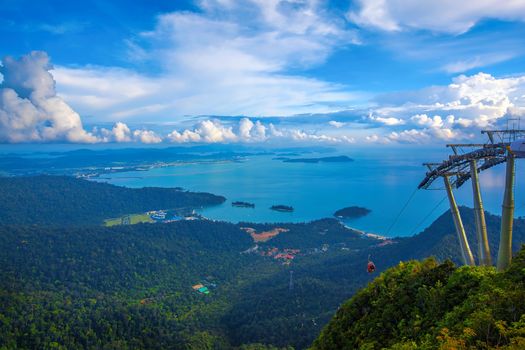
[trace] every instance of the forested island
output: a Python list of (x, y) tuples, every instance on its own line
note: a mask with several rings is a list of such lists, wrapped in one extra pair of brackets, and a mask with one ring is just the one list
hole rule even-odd
[(280, 160), (281, 160), (286, 163), (342, 163), (351, 162), (355, 161), (351, 158), (343, 155), (344, 156), (319, 157), (321, 158), (293, 158), (281, 157), (275, 158), (273, 159)]
[(274, 205), (270, 207), (271, 210), (283, 212), (293, 212), (294, 210), (295, 209), (291, 206), (283, 205)]
[(337, 210), (334, 214), (334, 216), (338, 218), (358, 218), (363, 217), (367, 215), (371, 212), (371, 210), (367, 208), (356, 206), (349, 206), (351, 207), (347, 207)]
[(234, 201), (233, 203), (232, 201), (232, 206), (238, 207), (249, 208), (255, 208), (255, 204), (253, 203), (246, 202), (242, 201)]

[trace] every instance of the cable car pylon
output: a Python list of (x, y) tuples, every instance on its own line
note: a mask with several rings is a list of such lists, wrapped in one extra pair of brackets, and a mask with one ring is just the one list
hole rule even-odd
[(444, 175), (443, 178), (447, 194), (449, 201), (450, 208), (454, 222), (459, 242), (463, 261), (465, 265), (470, 265), (474, 266), (475, 264), (474, 258), (471, 251), (466, 234), (456, 202), (452, 191), (452, 187), (449, 179), (449, 175)]
[(480, 265), (491, 266), (492, 262), (489, 244), (485, 217), (485, 213), (483, 207), (478, 174), (477, 161), (475, 158), (470, 161), (470, 167), (472, 187), (475, 219), (478, 245), (478, 257)]
[(497, 268), (500, 272), (509, 267), (512, 257), (512, 237), (514, 213), (514, 188), (515, 166), (514, 156), (510, 153), (507, 158), (506, 167), (505, 186), (504, 197), (502, 207), (502, 215), (500, 235), (500, 241), (498, 253)]
[[(452, 215), (459, 241), (464, 264), (469, 265), (475, 264), (457, 205), (453, 193), (453, 188), (458, 188), (465, 183), (468, 179), (472, 180), (473, 199), (478, 245), (477, 253), (480, 265), (491, 266), (492, 262), (478, 174), (499, 164), (506, 163), (505, 187), (503, 199), (499, 250), (498, 248), (497, 267), (498, 271), (502, 271), (509, 267), (512, 257), (512, 237), (514, 214), (514, 192), (515, 170), (515, 158), (525, 158), (525, 130), (518, 129), (492, 130), (484, 130), (481, 134), (487, 134), (489, 142), (482, 144), (450, 144), (446, 146), (452, 148), (454, 154), (449, 156), (449, 159), (439, 163), (424, 163), (429, 170), (418, 188), (428, 189), (436, 179), (443, 177)], [(457, 149), (474, 148), (473, 151), (460, 154)], [(452, 176), (456, 177), (453, 181), (449, 180)]]

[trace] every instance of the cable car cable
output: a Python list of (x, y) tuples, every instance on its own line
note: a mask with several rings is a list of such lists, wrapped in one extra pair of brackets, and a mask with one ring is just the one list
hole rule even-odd
[(418, 189), (417, 186), (410, 196), (395, 218), (391, 225), (389, 227), (385, 235), (386, 236), (388, 237), (390, 232), (393, 227), (397, 222), (400, 217), (411, 201), (415, 195)]

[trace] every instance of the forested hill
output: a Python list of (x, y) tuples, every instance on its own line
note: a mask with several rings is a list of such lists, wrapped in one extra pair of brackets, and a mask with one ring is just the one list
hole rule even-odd
[(104, 219), (132, 213), (138, 213), (156, 209), (170, 209), (184, 207), (199, 208), (197, 207), (221, 204), (225, 201), (224, 197), (206, 193), (196, 193), (183, 191), (179, 189), (161, 188), (146, 188), (134, 189), (94, 182), (63, 176), (36, 176), (32, 177), (0, 177), (0, 221), (6, 224), (38, 224), (53, 225), (76, 224), (101, 224)]
[[(410, 237), (397, 239), (397, 244), (387, 247), (381, 248), (377, 248), (377, 253), (373, 252), (379, 260), (385, 259), (384, 265), (391, 266), (402, 260), (415, 259), (423, 259), (432, 256), (436, 257), (440, 262), (450, 258), (455, 264), (462, 264), (458, 240), (453, 221), (450, 211), (446, 211), (427, 228), (417, 235)], [(478, 250), (474, 211), (470, 208), (464, 207), (460, 207), (460, 212), (471, 250), (475, 258), (477, 259)], [(493, 262), (495, 263), (498, 250), (499, 237), (501, 224), (501, 217), (486, 212), (486, 222), (490, 248)], [(514, 218), (513, 247), (516, 252), (525, 241), (525, 218)], [(388, 251), (388, 254), (383, 254), (382, 250)]]
[[(339, 254), (328, 254), (324, 256), (317, 256), (294, 266), (295, 290), (290, 294), (287, 283), (288, 271), (281, 272), (264, 281), (260, 281), (246, 288), (239, 302), (233, 305), (227, 320), (233, 324), (230, 337), (238, 344), (250, 341), (268, 342), (283, 346), (292, 343), (298, 350), (309, 346), (321, 329), (332, 317), (341, 304), (383, 271), (403, 261), (414, 259), (424, 259), (433, 255), (441, 262), (450, 259), (461, 266), (461, 254), (457, 247), (458, 243), (450, 211), (446, 211), (426, 229), (416, 236), (396, 239), (390, 244), (375, 244), (366, 248)], [(476, 255), (476, 250), (474, 212), (471, 208), (461, 207), (461, 214), (473, 253)], [(500, 217), (487, 213), (486, 219), (492, 254), (497, 253), (497, 245), (501, 221)], [(516, 251), (525, 241), (525, 218), (515, 218), (514, 223), (513, 246)], [(367, 258), (370, 253), (378, 269), (375, 274), (367, 274), (366, 269)], [(260, 304), (261, 295), (272, 295), (271, 299)]]
[[(160, 208), (221, 203), (224, 198), (207, 194), (189, 193), (171, 189), (150, 189), (134, 190), (65, 177), (43, 177), (30, 178), (0, 178), (0, 348), (38, 349), (43, 348), (74, 349), (108, 349), (169, 348), (178, 350), (197, 349), (264, 349), (263, 345), (304, 349), (309, 347), (340, 306), (375, 277), (366, 272), (367, 255), (371, 254), (379, 273), (405, 260), (437, 256), (439, 261), (449, 258), (458, 262), (457, 240), (450, 213), (446, 212), (427, 229), (414, 237), (381, 240), (365, 236), (346, 228), (333, 218), (298, 224), (234, 224), (204, 220), (105, 227), (99, 224), (103, 218)], [(472, 250), (476, 254), (475, 229), (472, 209), (460, 208)], [(493, 253), (499, 232), (500, 217), (487, 214), (487, 225)], [(521, 218), (514, 221), (515, 248), (525, 241), (525, 219)], [(247, 227), (260, 234), (280, 228), (279, 235), (255, 245)], [(283, 254), (292, 250), (296, 256), (288, 262), (266, 253), (274, 249)], [(209, 287), (210, 294), (201, 293), (191, 288), (202, 283)]]
[(354, 349), (492, 349), (525, 349), (525, 248), (514, 259), (510, 268), (505, 273), (496, 273), (493, 267), (466, 267), (456, 268), (450, 261), (439, 264), (433, 259), (428, 259), (422, 262), (414, 261), (403, 263), (386, 271), (342, 306), (332, 320), (314, 343), (312, 350)]

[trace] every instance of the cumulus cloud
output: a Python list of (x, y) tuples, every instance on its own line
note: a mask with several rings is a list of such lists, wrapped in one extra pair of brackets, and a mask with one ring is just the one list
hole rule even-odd
[(52, 67), (46, 52), (35, 51), (18, 59), (8, 56), (3, 58), (0, 72), (3, 76), (3, 81), (0, 85), (0, 142), (38, 142), (61, 141), (88, 143), (98, 142), (97, 137), (84, 130), (80, 117), (65, 101), (56, 95), (54, 79), (49, 71)]
[(443, 0), (439, 1), (427, 0), (358, 0), (358, 7), (349, 11), (347, 18), (360, 26), (371, 27), (387, 31), (398, 31), (406, 28), (421, 29), (454, 34), (460, 34), (466, 32), (480, 21), (487, 18), (506, 20), (525, 20), (525, 1), (507, 1), (503, 2), (498, 0), (468, 1)]
[(400, 132), (391, 132), (386, 138), (393, 141), (413, 143), (419, 143), (424, 140), (428, 140), (429, 136), (427, 132), (423, 130), (409, 129), (411, 130), (404, 130)]
[(292, 139), (298, 141), (318, 141), (332, 143), (355, 143), (355, 138), (346, 135), (336, 136), (332, 136), (320, 133), (309, 133), (302, 130), (293, 129), (288, 131)]
[(419, 114), (412, 116), (410, 119), (416, 123), (416, 124), (434, 128), (439, 128), (443, 126), (443, 122), (442, 118), (438, 115), (434, 116), (435, 117), (430, 117), (425, 114)]
[(120, 143), (131, 142), (133, 141), (132, 132), (126, 124), (121, 122), (116, 122), (112, 129), (101, 128), (100, 130), (96, 127), (92, 130), (95, 134), (99, 135), (100, 142), (115, 142)]
[(168, 135), (168, 140), (172, 142), (182, 143), (189, 142), (217, 143), (230, 142), (236, 142), (240, 137), (233, 132), (233, 127), (224, 125), (218, 120), (205, 120), (198, 123), (196, 127), (192, 130), (187, 129), (181, 132), (175, 130)]
[[(389, 120), (398, 121), (389, 125), (391, 126), (407, 125), (415, 130), (425, 130), (427, 134), (441, 139), (460, 138), (470, 138), (482, 129), (497, 127), (506, 117), (523, 115), (525, 111), (525, 76), (497, 78), (485, 73), (479, 73), (471, 76), (461, 75), (453, 79), (452, 83), (446, 86), (435, 86), (415, 91), (390, 94), (378, 97), (376, 101), (379, 106), (373, 110), (373, 116), (368, 118), (376, 122)], [(398, 139), (399, 137), (396, 133), (391, 139)], [(411, 138), (415, 137), (413, 131)], [(413, 129), (404, 129), (409, 131)]]
[(435, 86), (413, 91), (396, 93), (380, 96), (375, 100), (378, 106), (371, 111), (369, 116), (365, 121), (375, 127), (379, 124), (384, 124), (383, 135), (375, 130), (365, 140), (371, 142), (404, 142), (417, 143), (434, 142), (438, 140), (448, 141), (453, 140), (474, 140), (481, 137), (480, 130), (500, 127), (505, 124), (506, 117), (525, 116), (525, 76), (497, 78), (485, 73), (479, 73), (471, 76), (461, 75), (453, 78), (451, 84), (444, 86)]
[(136, 141), (147, 144), (153, 144), (162, 142), (162, 138), (154, 132), (150, 130), (137, 130), (133, 131), (133, 136)]
[(278, 141), (287, 142), (291, 141), (306, 142), (349, 143), (355, 142), (354, 138), (347, 135), (328, 135), (323, 133), (307, 131), (296, 128), (278, 128), (272, 123), (265, 125), (259, 120), (253, 121), (248, 118), (241, 118), (237, 124), (233, 125), (228, 125), (219, 120), (203, 120), (196, 124), (193, 129), (174, 130), (167, 136), (167, 140), (176, 143), (231, 143), (242, 142), (247, 143), (251, 142)]
[[(54, 78), (50, 72), (52, 68), (47, 55), (43, 52), (33, 52), (17, 60), (10, 57), (6, 57), (1, 68), (3, 79), (0, 89), (0, 142), (69, 142), (80, 143), (113, 142), (119, 143), (134, 142), (153, 144), (165, 141), (179, 143), (221, 143), (244, 142), (264, 142), (270, 139), (303, 142), (353, 142), (353, 138), (348, 135), (329, 135), (322, 132), (305, 130), (294, 127), (286, 128), (278, 128), (271, 123), (266, 124), (261, 121), (242, 117), (237, 123), (225, 122), (218, 119), (201, 120), (194, 127), (181, 130), (174, 130), (166, 136), (147, 129), (132, 129), (124, 122), (116, 121), (111, 128), (95, 128), (91, 131), (85, 131), (80, 116), (60, 97), (56, 95)], [(122, 87), (119, 94), (139, 98), (148, 94), (146, 86)], [(95, 78), (89, 82), (109, 91), (111, 86)], [(89, 84), (85, 82), (71, 81), (81, 89), (86, 89)], [(102, 106), (109, 106), (103, 101), (99, 101)], [(130, 76), (130, 83), (135, 78)]]
[(406, 123), (403, 119), (392, 117), (387, 117), (377, 116), (369, 115), (369, 120), (382, 124), (389, 126), (402, 125)]
[[(84, 143), (109, 142), (129, 142), (158, 143), (162, 141), (162, 137), (149, 130), (137, 130), (133, 131), (125, 124), (121, 122), (116, 122), (111, 130), (95, 128), (92, 132), (86, 131), (83, 126), (80, 115), (71, 108), (56, 92), (54, 79), (51, 73), (53, 68), (48, 55), (44, 52), (34, 51), (18, 59), (8, 56), (3, 59), (0, 69), (3, 79), (0, 85), (0, 142), (14, 143), (25, 142), (61, 142)], [(133, 87), (127, 87), (128, 91), (133, 91)], [(140, 94), (140, 91), (135, 90), (135, 94)]]
[(266, 128), (258, 119), (254, 124), (250, 119), (246, 118), (242, 118), (239, 123), (239, 137), (244, 140), (264, 141), (266, 138)]

